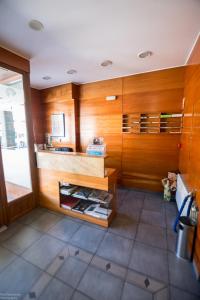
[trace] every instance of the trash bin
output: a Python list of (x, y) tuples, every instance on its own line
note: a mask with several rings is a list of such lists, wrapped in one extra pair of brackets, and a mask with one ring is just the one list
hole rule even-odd
[[(195, 238), (196, 224), (191, 218), (186, 216), (182, 216), (179, 220), (178, 233), (177, 243), (176, 252), (177, 257), (179, 257), (185, 259), (191, 260), (192, 256), (194, 240)], [(188, 247), (189, 241), (190, 238), (191, 247), (189, 247)], [(190, 248), (192, 249), (190, 250), (189, 248)]]

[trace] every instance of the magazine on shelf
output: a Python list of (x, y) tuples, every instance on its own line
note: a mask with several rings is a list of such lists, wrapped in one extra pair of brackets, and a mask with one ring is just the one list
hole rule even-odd
[(90, 196), (91, 190), (90, 188), (83, 187), (79, 187), (73, 194), (74, 197), (82, 199), (88, 199), (89, 194)]
[(105, 204), (109, 204), (113, 196), (108, 192), (101, 190), (93, 189), (88, 198), (88, 199), (92, 200), (96, 202), (104, 203)]
[(75, 191), (78, 187), (75, 185), (67, 184), (63, 184), (65, 185), (61, 185), (60, 188), (60, 193), (64, 195), (70, 195), (75, 192)]
[(72, 208), (72, 210), (77, 212), (83, 214), (86, 209), (94, 202), (90, 200), (79, 200), (79, 203)]
[(108, 218), (110, 215), (112, 211), (111, 209), (102, 208), (100, 205), (101, 204), (91, 204), (85, 211), (84, 213), (91, 216), (98, 218), (104, 219), (108, 219)]

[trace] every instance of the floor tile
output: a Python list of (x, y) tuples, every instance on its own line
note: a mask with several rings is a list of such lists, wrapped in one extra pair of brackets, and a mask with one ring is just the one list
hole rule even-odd
[(146, 291), (143, 289), (135, 286), (126, 282), (124, 286), (122, 298), (122, 300), (152, 300), (152, 294), (150, 292)]
[(73, 235), (78, 229), (80, 226), (81, 225), (76, 222), (74, 222), (70, 220), (66, 220), (65, 218), (60, 221), (48, 231), (48, 233), (55, 237), (67, 242)]
[(151, 293), (155, 293), (159, 291), (164, 288), (165, 288), (166, 284), (166, 283), (160, 281), (152, 278), (148, 276), (138, 272), (137, 271), (128, 269), (126, 280), (128, 282), (143, 289), (150, 291)]
[(104, 232), (104, 231), (91, 227), (90, 226), (82, 225), (74, 235), (70, 241), (73, 244), (79, 247), (89, 251), (93, 253), (96, 252), (97, 248), (98, 248), (99, 244), (103, 238), (105, 233)]
[(171, 296), (170, 300), (180, 300), (178, 299), (183, 300), (199, 300), (199, 296), (193, 295), (195, 294), (190, 294), (184, 291), (177, 288), (171, 286), (170, 289), (170, 296)]
[(41, 275), (41, 271), (36, 267), (29, 263), (25, 261), (21, 258), (18, 258), (12, 262), (1, 274), (0, 272), (0, 293), (10, 293), (22, 295), (26, 294), (37, 279)]
[(133, 241), (107, 232), (97, 252), (98, 255), (102, 257), (120, 264), (126, 266), (128, 265), (128, 263), (130, 255), (132, 249)]
[(140, 223), (138, 229), (136, 237), (136, 240), (143, 243), (156, 247), (163, 248), (161, 249), (165, 249), (167, 248), (166, 237), (166, 230), (163, 228), (146, 224)]
[(169, 269), (170, 283), (177, 287), (181, 288), (186, 291), (193, 293), (200, 296), (200, 283), (196, 280), (194, 272), (192, 267), (192, 263), (189, 263), (191, 262), (176, 257), (175, 254), (169, 253)]
[(176, 250), (177, 232), (176, 234), (172, 229), (167, 229), (167, 249), (172, 252), (175, 252)]
[(161, 281), (168, 282), (168, 270), (167, 255), (167, 251), (161, 250), (163, 249), (154, 248), (150, 246), (136, 242), (134, 245), (130, 262), (130, 268), (137, 271), (150, 276)]
[(65, 245), (66, 244), (61, 241), (59, 241), (59, 240), (49, 236), (45, 235), (40, 240), (35, 243), (28, 249), (22, 254), (24, 258), (42, 269), (46, 269), (46, 268), (55, 257), (62, 249)]
[[(168, 286), (167, 288), (165, 288), (161, 290), (154, 294), (154, 298), (152, 299), (157, 300), (170, 300), (169, 297), (170, 299), (170, 294)], [(177, 298), (176, 300), (178, 300)]]
[(30, 224), (37, 219), (43, 214), (45, 213), (45, 210), (41, 208), (36, 208), (34, 209), (30, 212), (26, 214), (19, 219), (17, 221), (23, 224), (28, 225)]
[(39, 298), (39, 300), (68, 300), (71, 298), (73, 291), (73, 289), (58, 280), (54, 278), (55, 279), (52, 279), (44, 291)]
[(136, 234), (137, 227), (137, 223), (131, 218), (127, 216), (125, 216), (118, 214), (116, 218), (113, 221), (111, 225), (108, 230), (109, 232), (125, 237), (132, 239), (134, 239)]
[(177, 216), (177, 213), (175, 213), (169, 210), (166, 210), (166, 224), (168, 228), (173, 230), (174, 223)]
[(8, 250), (1, 247), (0, 248), (0, 272), (10, 263), (14, 260), (17, 256)]
[(119, 265), (103, 258), (96, 255), (92, 258), (91, 265), (104, 271), (112, 274), (123, 279), (125, 279), (127, 272), (127, 268)]
[(165, 214), (164, 212), (162, 213), (155, 211), (145, 210), (143, 209), (141, 213), (140, 220), (140, 222), (156, 226), (160, 226), (165, 228), (166, 226), (165, 218)]
[(89, 298), (81, 293), (77, 291), (76, 291), (73, 296), (72, 299), (73, 300), (89, 300), (92, 298)]
[(95, 300), (119, 300), (122, 290), (123, 285), (123, 281), (120, 279), (102, 271), (94, 268), (93, 267), (89, 267), (82, 279), (77, 289), (90, 297)]
[(163, 213), (165, 209), (165, 205), (164, 200), (163, 200), (158, 197), (154, 197), (148, 194), (147, 194), (144, 200), (143, 210), (144, 208), (144, 210), (153, 211), (161, 213)]
[(24, 300), (30, 300), (31, 298), (33, 299), (36, 298), (37, 300), (47, 286), (51, 280), (53, 278), (50, 275), (44, 272), (41, 275), (32, 286), (28, 293), (27, 293), (23, 299)]
[(17, 232), (3, 243), (3, 246), (7, 248), (15, 253), (19, 255), (20, 254), (32, 244), (40, 238), (41, 238), (42, 234), (42, 233), (32, 228), (27, 226), (24, 226), (17, 231), (19, 232)]
[(48, 212), (46, 212), (43, 214), (33, 222), (31, 223), (31, 227), (32, 227), (40, 231), (44, 231), (45, 232), (47, 231), (57, 223), (61, 218), (62, 217)]
[(0, 233), (0, 243), (1, 243), (8, 239), (20, 230), (20, 228), (23, 228), (23, 225), (16, 222), (15, 222), (11, 224), (10, 224), (6, 230)]
[(166, 211), (171, 212), (171, 213), (176, 215), (178, 211), (176, 202), (172, 202), (164, 201), (164, 203)]
[(58, 271), (55, 276), (59, 279), (63, 281), (74, 288), (77, 286), (86, 269), (88, 265), (84, 262), (76, 258), (72, 257), (68, 257), (64, 262), (60, 269)]

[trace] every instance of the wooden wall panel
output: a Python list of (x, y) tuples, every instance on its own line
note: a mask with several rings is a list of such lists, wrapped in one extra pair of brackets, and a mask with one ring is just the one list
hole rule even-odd
[(34, 141), (34, 143), (38, 144), (42, 144), (45, 143), (45, 137), (44, 132), (45, 134), (44, 127), (44, 116), (43, 107), (41, 101), (41, 95), (40, 91), (37, 90), (32, 88), (31, 91), (31, 108), (33, 123)]
[(24, 72), (30, 72), (30, 65), (29, 60), (28, 60), (13, 53), (1, 47), (0, 48), (0, 64), (3, 65), (12, 66), (10, 67), (18, 69)]
[[(181, 138), (182, 147), (180, 153), (180, 170), (182, 174), (188, 189), (196, 191), (196, 201), (200, 210), (200, 38), (199, 38), (188, 62), (187, 68), (186, 69), (184, 94), (185, 100), (184, 114), (183, 131)], [(195, 246), (195, 250), (194, 259), (199, 273), (200, 275), (200, 214), (199, 214), (197, 234), (197, 238)]]
[(66, 137), (57, 140), (53, 142), (53, 146), (63, 146), (72, 147), (74, 151), (78, 151), (80, 143), (79, 142), (79, 86), (72, 84), (67, 84), (58, 86), (42, 90), (41, 93), (42, 105), (42, 109), (44, 113), (44, 133), (51, 133), (51, 115), (54, 113), (65, 113), (65, 133)]
[[(122, 140), (121, 126), (122, 118), (122, 78), (117, 79), (109, 80), (87, 84), (82, 85), (80, 91), (80, 131), (81, 147), (82, 151), (85, 151), (87, 146), (92, 138), (96, 136), (100, 136), (104, 137), (105, 142), (107, 145), (107, 152), (109, 157), (106, 161), (106, 166), (116, 168), (121, 171)], [(105, 96), (113, 95), (117, 96), (117, 100), (113, 101), (106, 101)]]
[[(123, 136), (122, 163), (122, 183), (125, 185), (134, 186), (140, 188), (145, 188), (158, 191), (162, 190), (161, 179), (166, 176), (168, 171), (174, 171), (178, 169), (178, 164), (179, 150), (178, 146), (180, 142), (180, 135), (174, 134), (134, 134), (124, 133)], [(173, 113), (178, 113), (182, 112), (183, 102), (184, 72), (184, 68), (182, 67), (170, 69), (152, 72), (125, 77), (123, 79), (123, 114), (130, 113), (158, 113), (162, 112)]]

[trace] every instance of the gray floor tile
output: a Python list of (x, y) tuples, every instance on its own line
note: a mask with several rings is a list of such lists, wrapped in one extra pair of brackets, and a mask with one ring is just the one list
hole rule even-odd
[(123, 291), (122, 300), (152, 300), (153, 298), (151, 293), (141, 288), (135, 286), (126, 282)]
[(80, 226), (81, 225), (76, 222), (74, 222), (65, 218), (60, 221), (54, 226), (50, 229), (48, 233), (62, 240), (67, 242), (73, 235), (78, 229)]
[(95, 267), (100, 269), (104, 271), (112, 274), (123, 279), (125, 279), (127, 272), (127, 268), (119, 265), (103, 258), (96, 255), (92, 258), (91, 265), (95, 266)]
[(100, 243), (104, 236), (105, 232), (96, 228), (84, 225), (83, 224), (73, 236), (70, 242), (75, 245), (79, 247), (89, 251), (93, 253), (96, 252), (97, 249)]
[(165, 214), (164, 212), (162, 213), (156, 211), (144, 210), (143, 208), (140, 218), (140, 222), (156, 226), (160, 226), (165, 228), (166, 226), (165, 218)]
[(143, 201), (145, 198), (146, 193), (138, 190), (131, 189), (127, 189), (126, 199), (134, 200), (138, 199), (139, 200), (143, 200), (138, 202), (140, 204), (138, 205), (142, 207)]
[(178, 287), (184, 290), (195, 294), (200, 296), (200, 283), (196, 280), (194, 272), (192, 267), (192, 263), (189, 263), (191, 262), (176, 257), (175, 254), (169, 253), (169, 269), (170, 283), (177, 287)]
[(89, 267), (82, 279), (77, 289), (90, 297), (95, 300), (119, 300), (122, 290), (123, 285), (123, 281), (120, 279), (109, 274), (99, 270), (92, 267)]
[(14, 252), (19, 255), (20, 254), (32, 244), (40, 238), (41, 238), (42, 234), (42, 233), (32, 228), (27, 226), (24, 226), (17, 231), (19, 232), (17, 232), (3, 243), (3, 246)]
[(76, 258), (72, 257), (68, 257), (64, 262), (63, 264), (56, 274), (56, 277), (74, 288), (76, 288), (88, 265), (84, 262)]
[(45, 210), (41, 208), (36, 208), (34, 209), (30, 212), (26, 214), (19, 219), (17, 221), (23, 224), (28, 225), (30, 224), (37, 219), (43, 214), (45, 213)]
[(170, 300), (170, 295), (169, 288), (167, 287), (154, 294), (154, 298), (152, 299), (157, 300)]
[(167, 229), (167, 249), (172, 252), (175, 252), (176, 251), (176, 247), (177, 233), (176, 233), (171, 229)]
[(128, 282), (136, 286), (140, 287), (145, 290), (147, 289), (150, 292), (155, 294), (156, 293), (162, 289), (165, 288), (166, 284), (166, 283), (160, 281), (152, 278), (148, 276), (138, 272), (134, 270), (128, 269), (126, 280)]
[(162, 248), (165, 249), (167, 248), (166, 235), (166, 231), (165, 229), (158, 226), (154, 226), (146, 224), (140, 223), (138, 229), (136, 237), (136, 240), (143, 243), (156, 247)]
[(0, 248), (0, 272), (10, 263), (14, 260), (17, 256), (8, 250), (1, 247)]
[(20, 228), (23, 228), (23, 225), (16, 222), (15, 222), (11, 224), (10, 224), (6, 230), (0, 233), (0, 243), (1, 243), (8, 239), (20, 230)]
[(166, 211), (171, 212), (171, 213), (176, 215), (178, 211), (177, 207), (176, 202), (170, 202), (164, 201)]
[(133, 248), (132, 255), (130, 263), (130, 268), (137, 271), (152, 277), (161, 281), (168, 282), (168, 270), (167, 255), (167, 251), (166, 251), (136, 242)]
[(190, 294), (179, 289), (171, 286), (170, 289), (170, 296), (171, 296), (170, 300), (180, 300), (178, 299), (183, 300), (199, 300), (199, 296), (196, 296), (192, 294)]
[(71, 298), (73, 291), (73, 289), (58, 280), (54, 278), (55, 279), (52, 279), (44, 291), (39, 298), (39, 300), (68, 300)]
[(72, 299), (73, 300), (89, 300), (92, 299), (88, 297), (77, 291), (76, 291), (73, 296)]
[(18, 258), (12, 262), (0, 275), (0, 293), (12, 293), (22, 295), (26, 294), (37, 279), (41, 275), (41, 271), (36, 267), (20, 258)]
[(133, 243), (133, 241), (107, 232), (97, 252), (98, 255), (107, 259), (111, 261), (113, 261), (122, 265), (127, 266), (131, 252)]
[(172, 230), (173, 228), (173, 227), (177, 214), (169, 210), (166, 210), (166, 224), (168, 228)]
[(32, 227), (40, 231), (44, 231), (45, 232), (47, 231), (57, 223), (62, 217), (55, 214), (49, 213), (50, 212), (46, 212), (43, 214), (33, 222), (31, 224)]
[(49, 264), (62, 249), (65, 245), (65, 243), (54, 238), (49, 236), (45, 235), (40, 240), (35, 243), (28, 249), (22, 254), (24, 258), (42, 269), (46, 269)]
[(160, 213), (164, 213), (165, 209), (165, 205), (164, 200), (163, 200), (158, 197), (154, 197), (151, 195), (147, 194), (144, 200), (143, 210), (144, 208), (144, 210), (153, 211)]
[(121, 236), (126, 237), (130, 239), (134, 239), (136, 234), (137, 226), (138, 225), (132, 218), (118, 214), (116, 218), (113, 221), (111, 225), (108, 230), (110, 232)]

